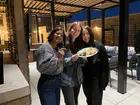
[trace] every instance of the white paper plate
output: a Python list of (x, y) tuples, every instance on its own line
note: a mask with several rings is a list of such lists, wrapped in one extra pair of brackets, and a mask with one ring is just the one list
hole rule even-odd
[[(97, 54), (99, 50), (97, 48), (93, 47), (86, 47), (88, 48), (84, 48), (77, 52), (77, 53), (79, 56), (80, 57), (89, 57), (93, 56)], [(86, 54), (86, 50), (93, 48), (97, 51), (92, 53), (92, 54), (85, 56), (81, 56), (81, 54), (85, 52)]]

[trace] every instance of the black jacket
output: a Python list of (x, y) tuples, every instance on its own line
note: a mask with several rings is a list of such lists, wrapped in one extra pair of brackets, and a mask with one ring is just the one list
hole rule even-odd
[(134, 44), (135, 52), (138, 54), (140, 54), (140, 31), (138, 31), (134, 37)]
[[(95, 79), (99, 79), (99, 86), (101, 90), (105, 90), (106, 86), (107, 86), (109, 79), (109, 66), (107, 52), (104, 46), (101, 42), (97, 41), (95, 41), (95, 46), (92, 47), (95, 47), (100, 50), (99, 51), (96, 56), (90, 57), (88, 59), (88, 63), (86, 63), (86, 64), (83, 68), (83, 72), (84, 80), (86, 81), (92, 81), (90, 80), (97, 78)], [(85, 47), (89, 47), (87, 46), (89, 45), (85, 46)], [(91, 82), (87, 82), (89, 83)]]

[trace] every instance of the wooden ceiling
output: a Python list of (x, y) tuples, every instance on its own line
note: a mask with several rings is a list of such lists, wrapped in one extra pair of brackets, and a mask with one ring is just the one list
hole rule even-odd
[[(121, 0), (53, 0), (55, 1), (51, 0), (23, 0), (24, 2), (24, 12), (26, 13), (29, 9), (34, 13), (51, 14), (51, 3), (54, 2), (54, 7), (55, 15), (58, 16), (68, 16), (73, 15), (71, 14), (84, 10), (82, 9), (90, 8), (94, 9), (98, 9), (100, 10), (109, 8), (119, 5), (119, 1)], [(0, 12), (6, 12), (5, 3), (6, 5), (6, 0), (0, 0)], [(133, 1), (135, 0), (131, 0), (129, 1)]]
[[(72, 15), (72, 14), (82, 10), (91, 7), (89, 8), (96, 9), (100, 9), (98, 10), (104, 9), (118, 5), (119, 5), (119, 0), (54, 0), (54, 4), (55, 14), (57, 16), (67, 16)], [(31, 9), (33, 13), (45, 13), (43, 14), (49, 13), (50, 15), (51, 11), (51, 4), (52, 0), (24, 0), (24, 9), (26, 13), (28, 9)]]

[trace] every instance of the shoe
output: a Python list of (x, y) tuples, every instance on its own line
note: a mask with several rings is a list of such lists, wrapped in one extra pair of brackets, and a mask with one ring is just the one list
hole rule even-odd
[(140, 80), (136, 80), (136, 83), (140, 84)]

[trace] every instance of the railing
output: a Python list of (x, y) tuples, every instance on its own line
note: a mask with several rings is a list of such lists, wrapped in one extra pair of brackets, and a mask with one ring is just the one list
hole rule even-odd
[(3, 67), (3, 52), (0, 52), (0, 84), (4, 84), (4, 73), (3, 70), (4, 72)]

